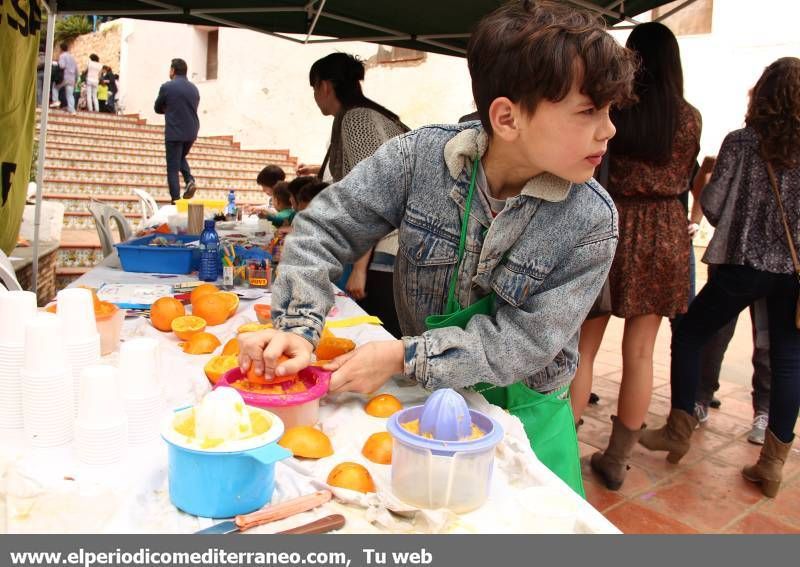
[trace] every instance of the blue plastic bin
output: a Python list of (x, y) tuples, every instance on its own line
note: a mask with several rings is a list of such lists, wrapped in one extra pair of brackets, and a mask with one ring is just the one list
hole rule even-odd
[(198, 248), (176, 247), (164, 247), (148, 246), (154, 238), (166, 236), (185, 243), (198, 241), (198, 235), (174, 235), (154, 234), (115, 245), (124, 271), (172, 274), (187, 274), (196, 269), (199, 264), (200, 252)]

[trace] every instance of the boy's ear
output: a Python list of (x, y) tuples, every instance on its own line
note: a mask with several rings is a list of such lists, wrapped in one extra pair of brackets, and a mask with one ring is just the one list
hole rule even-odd
[(492, 127), (493, 134), (507, 141), (512, 141), (519, 135), (518, 120), (519, 115), (518, 106), (506, 97), (498, 97), (491, 102), (489, 109), (489, 117)]

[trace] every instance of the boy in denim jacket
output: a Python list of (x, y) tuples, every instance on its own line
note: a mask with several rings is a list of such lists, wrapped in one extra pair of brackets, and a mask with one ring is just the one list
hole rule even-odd
[[(308, 365), (334, 298), (330, 283), (338, 278), (345, 263), (352, 262), (392, 230), (399, 229), (399, 246), (394, 275), (395, 301), (404, 335), (401, 339), (368, 343), (332, 362), (331, 391), (374, 392), (397, 372), (412, 378), (428, 389), (465, 387), (481, 382), (504, 386), (520, 382), (539, 392), (550, 392), (569, 384), (577, 366), (578, 331), (609, 270), (617, 242), (617, 213), (607, 192), (591, 178), (615, 130), (609, 119), (609, 105), (629, 101), (635, 65), (631, 55), (606, 33), (603, 23), (587, 12), (548, 2), (511, 2), (482, 19), (469, 41), (467, 58), (480, 120), (464, 124), (427, 126), (392, 139), (316, 199), (308, 209), (297, 216), (281, 262), (281, 273), (273, 288), (272, 311), (275, 329), (242, 337), (240, 364), (269, 376), (291, 374)], [(473, 316), (465, 329), (454, 327), (426, 330), (425, 317), (443, 312), (457, 258), (462, 221), (473, 165), (479, 167), (468, 226), (465, 255), (458, 267), (457, 299), (463, 307), (492, 292), (497, 295), (493, 314)], [(276, 364), (282, 353), (290, 360)]]

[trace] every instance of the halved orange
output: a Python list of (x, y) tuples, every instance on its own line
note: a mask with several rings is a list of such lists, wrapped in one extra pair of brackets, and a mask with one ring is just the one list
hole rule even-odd
[(223, 354), (212, 358), (204, 367), (204, 370), (207, 377), (212, 384), (216, 384), (223, 375), (230, 370), (238, 366), (238, 357), (235, 355), (225, 355)]
[[(263, 385), (268, 384), (272, 385), (295, 380), (298, 380), (298, 374), (291, 374), (283, 376), (274, 376), (268, 380), (265, 376), (256, 374), (253, 366), (251, 365), (246, 375), (246, 379), (253, 384), (259, 384)], [(283, 355), (278, 358), (278, 365), (290, 359)]]
[(171, 323), (176, 318), (185, 315), (185, 309), (182, 303), (173, 297), (161, 297), (152, 304), (150, 311), (150, 319), (153, 326), (157, 329), (164, 332), (171, 331)]
[(380, 464), (391, 464), (392, 454), (392, 438), (390, 433), (384, 431), (373, 434), (366, 441), (362, 449), (362, 454), (371, 461)]
[(206, 295), (219, 292), (219, 288), (215, 285), (211, 283), (204, 283), (193, 289), (190, 295), (190, 303), (193, 305), (202, 297)]
[(365, 493), (375, 492), (375, 486), (372, 478), (369, 472), (364, 466), (357, 463), (349, 462), (345, 462), (338, 465), (332, 469), (327, 478), (327, 483), (332, 486), (340, 487)]
[(223, 298), (227, 300), (229, 305), (228, 314), (228, 318), (232, 317), (236, 312), (238, 308), (239, 304), (239, 297), (235, 293), (224, 291), (218, 292)]
[(187, 340), (194, 334), (204, 331), (206, 327), (206, 321), (200, 317), (194, 316), (182, 316), (174, 319), (171, 324), (171, 328), (178, 338), (182, 340)]
[(205, 332), (198, 332), (200, 333), (193, 334), (186, 342), (182, 343), (183, 351), (188, 354), (207, 354), (212, 352), (222, 344), (215, 335)]
[(298, 426), (287, 429), (278, 443), (285, 448), (291, 450), (294, 456), (315, 459), (323, 458), (332, 455), (334, 451), (329, 437), (321, 431), (311, 426)]
[(318, 359), (327, 360), (331, 360), (341, 355), (351, 351), (356, 347), (355, 343), (351, 340), (346, 338), (339, 338), (335, 337), (331, 338), (321, 338), (315, 353)]
[(259, 323), (264, 324), (271, 323), (271, 306), (266, 304), (256, 304), (254, 307)]
[(240, 352), (240, 346), (238, 340), (235, 338), (228, 341), (223, 348), (222, 355), (238, 355)]
[(401, 402), (395, 397), (389, 394), (380, 394), (370, 399), (365, 408), (366, 413), (372, 416), (382, 418), (387, 418), (399, 410), (403, 409)]

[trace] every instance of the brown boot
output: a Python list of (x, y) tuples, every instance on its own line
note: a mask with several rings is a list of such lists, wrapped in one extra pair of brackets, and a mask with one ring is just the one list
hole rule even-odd
[(687, 453), (690, 447), (690, 438), (698, 423), (697, 419), (692, 415), (682, 410), (672, 408), (666, 424), (663, 428), (644, 432), (639, 439), (639, 443), (651, 451), (668, 451), (667, 461), (674, 464), (678, 463), (683, 456)]
[(598, 452), (592, 455), (590, 462), (592, 470), (603, 478), (605, 484), (609, 490), (617, 491), (621, 486), (628, 470), (627, 462), (633, 449), (637, 442), (645, 426), (635, 430), (630, 430), (621, 422), (617, 416), (611, 416), (612, 422), (612, 432), (607, 449), (603, 452)]
[(760, 484), (763, 495), (773, 498), (777, 495), (782, 478), (782, 469), (787, 458), (792, 442), (784, 443), (779, 440), (770, 429), (767, 429), (763, 446), (758, 460), (755, 465), (742, 468), (742, 474), (746, 480)]

